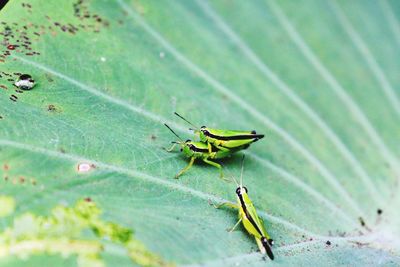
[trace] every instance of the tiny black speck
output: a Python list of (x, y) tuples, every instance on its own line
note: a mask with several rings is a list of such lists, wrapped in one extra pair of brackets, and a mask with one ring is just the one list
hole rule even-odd
[(18, 78), (21, 80), (27, 80), (32, 78), (31, 75), (27, 74), (23, 74)]

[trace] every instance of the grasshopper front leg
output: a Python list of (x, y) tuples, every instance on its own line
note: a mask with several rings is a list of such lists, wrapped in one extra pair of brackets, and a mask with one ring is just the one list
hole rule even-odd
[(214, 144), (215, 147), (222, 151), (226, 151), (224, 152), (229, 151), (231, 150), (227, 148), (222, 146), (219, 144), (218, 145)]
[(210, 142), (207, 142), (207, 145), (209, 154), (213, 153), (212, 152), (212, 146)]
[(174, 149), (177, 144), (175, 142), (169, 149), (165, 148), (162, 148), (168, 152), (170, 152)]
[(183, 169), (175, 175), (175, 178), (178, 179), (178, 177), (185, 173), (187, 171), (191, 168), (195, 160), (195, 157), (191, 157), (189, 164)]
[(211, 204), (215, 207), (213, 208), (219, 209), (223, 207), (226, 207), (235, 209), (239, 209), (240, 207), (236, 204), (234, 204), (229, 202), (225, 202), (217, 205), (213, 204)]
[(230, 229), (229, 230), (228, 232), (233, 232), (240, 223), (242, 222), (242, 218), (240, 218), (236, 224)]

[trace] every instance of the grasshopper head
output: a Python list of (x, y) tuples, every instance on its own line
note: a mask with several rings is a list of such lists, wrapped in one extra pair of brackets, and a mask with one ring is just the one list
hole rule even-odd
[(206, 126), (202, 126), (201, 128), (200, 126), (200, 129), (195, 131), (196, 134), (196, 131), (199, 135), (200, 140), (203, 142), (205, 142), (207, 140), (207, 136), (208, 130)]
[(236, 194), (239, 195), (243, 195), (245, 193), (247, 194), (248, 191), (246, 187), (242, 186), (239, 186), (236, 190)]
[(193, 147), (192, 141), (188, 139), (189, 140), (187, 140), (184, 142), (180, 142), (181, 147), (181, 151), (182, 151), (187, 154), (191, 152), (191, 148)]

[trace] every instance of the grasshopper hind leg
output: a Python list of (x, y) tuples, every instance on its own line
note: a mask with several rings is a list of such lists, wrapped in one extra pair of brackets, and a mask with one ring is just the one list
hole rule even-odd
[(211, 161), (206, 158), (203, 159), (204, 162), (217, 168), (220, 170), (220, 178), (223, 178), (223, 174), (222, 167), (221, 165), (215, 162)]

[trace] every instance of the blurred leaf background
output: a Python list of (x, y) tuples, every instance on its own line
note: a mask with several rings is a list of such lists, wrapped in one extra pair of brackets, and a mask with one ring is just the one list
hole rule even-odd
[[(64, 1), (12, 0), (0, 12), (2, 36), (1, 50), (0, 131), (1, 195), (15, 196), (17, 203), (16, 215), (28, 212), (46, 215), (56, 204), (71, 204), (84, 197), (92, 198), (103, 211), (103, 218), (133, 229), (136, 237), (155, 253), (182, 266), (262, 266), (266, 265), (299, 266), (332, 266), (399, 265), (399, 200), (398, 196), (400, 112), (399, 90), (400, 78), (400, 3), (396, 1), (266, 1), (262, 0), (246, 1), (138, 1), (122, 0)], [(213, 167), (198, 163), (178, 181), (172, 177), (188, 163), (180, 154), (161, 150), (176, 138), (162, 125), (166, 121), (185, 138), (194, 138), (184, 122), (173, 116), (175, 110), (197, 124), (216, 128), (254, 130), (266, 134), (266, 138), (252, 145), (246, 152), (244, 180), (250, 195), (275, 243), (276, 261), (265, 260), (257, 251), (256, 243), (242, 228), (230, 234), (226, 231), (238, 220), (235, 211), (214, 209), (208, 202), (235, 201), (235, 185), (221, 180)], [(42, 254), (24, 259), (10, 257), (0, 258), (1, 266), (75, 266), (76, 258)], [(129, 266), (133, 265), (125, 252), (104, 242), (105, 249), (102, 255), (108, 266)], [(37, 83), (33, 90), (18, 93), (12, 85), (18, 73), (30, 73)], [(240, 172), (240, 154), (222, 162), (227, 176), (238, 176)], [(81, 163), (94, 164), (89, 172), (79, 173), (76, 167)], [(1, 230), (12, 224), (13, 216), (0, 219)]]

